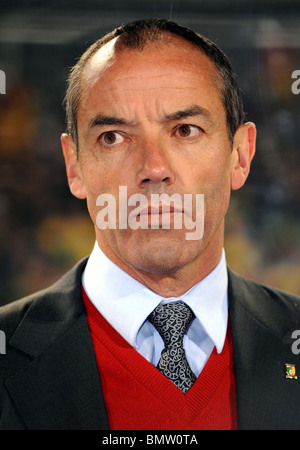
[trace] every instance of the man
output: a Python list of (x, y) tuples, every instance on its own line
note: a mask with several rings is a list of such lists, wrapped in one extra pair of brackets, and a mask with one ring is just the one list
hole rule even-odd
[[(236, 80), (226, 56), (211, 41), (174, 23), (161, 20), (148, 20), (123, 26), (93, 44), (81, 58), (71, 72), (66, 98), (68, 131), (61, 138), (70, 190), (76, 197), (87, 200), (87, 208), (95, 226), (96, 244), (90, 257), (81, 262), (52, 287), (1, 309), (0, 327), (7, 337), (7, 351), (1, 358), (1, 378), (0, 422), (3, 429), (282, 429), (298, 428), (300, 389), (296, 374), (300, 359), (292, 348), (292, 333), (300, 327), (299, 299), (240, 277), (227, 268), (224, 250), (224, 220), (232, 190), (241, 188), (246, 180), (255, 151), (256, 130), (253, 123), (245, 123), (241, 97)], [(191, 223), (196, 223), (201, 203), (168, 202), (169, 212), (165, 208), (165, 199), (185, 199), (187, 194), (195, 200), (203, 195), (203, 234), (187, 239)], [(115, 199), (110, 208), (103, 208), (110, 199)], [(155, 205), (155, 194), (164, 195)], [(145, 198), (146, 206), (136, 207)], [(107, 213), (108, 221), (103, 220), (103, 210)]]

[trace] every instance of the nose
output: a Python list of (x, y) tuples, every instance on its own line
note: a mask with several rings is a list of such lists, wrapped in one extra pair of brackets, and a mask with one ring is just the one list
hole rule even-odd
[(141, 144), (143, 147), (141, 153), (142, 154), (141, 161), (140, 169), (137, 174), (137, 183), (139, 187), (144, 188), (151, 184), (158, 185), (161, 183), (164, 183), (168, 186), (174, 183), (175, 177), (174, 173), (169, 162), (170, 155), (167, 152), (159, 142), (157, 143), (144, 142)]

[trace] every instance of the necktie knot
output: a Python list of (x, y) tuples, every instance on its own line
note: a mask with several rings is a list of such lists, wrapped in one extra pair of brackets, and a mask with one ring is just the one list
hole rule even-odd
[(196, 378), (190, 367), (186, 358), (185, 351), (183, 345), (183, 339), (194, 317), (192, 310), (187, 305), (182, 302), (171, 302), (164, 305), (160, 305), (149, 315), (148, 319), (153, 325), (162, 337), (165, 346), (162, 352), (157, 368), (181, 390), (186, 393), (191, 386), (195, 382)]
[(185, 304), (181, 302), (171, 302), (164, 305), (158, 305), (148, 318), (149, 320), (160, 334), (164, 342), (165, 347), (181, 345), (185, 334), (187, 331), (191, 322), (194, 317), (194, 315), (190, 308)]

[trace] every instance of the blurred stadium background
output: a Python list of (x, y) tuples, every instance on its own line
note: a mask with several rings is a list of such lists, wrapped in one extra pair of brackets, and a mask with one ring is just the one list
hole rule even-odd
[(229, 55), (243, 91), (247, 117), (256, 123), (258, 131), (257, 152), (247, 186), (233, 194), (227, 221), (225, 246), (229, 265), (243, 275), (300, 295), (300, 289), (300, 95), (294, 95), (291, 90), (293, 70), (300, 70), (300, 0), (125, 0), (54, 0), (50, 1), (2, 0), (0, 7), (0, 69), (6, 73), (6, 95), (0, 95), (0, 306), (46, 286), (54, 281), (76, 261), (90, 252), (94, 242), (93, 228), (87, 214), (85, 203), (72, 197), (68, 189), (60, 146), (60, 135), (65, 129), (64, 112), (62, 104), (69, 69), (88, 45), (103, 34), (124, 22), (150, 17), (161, 17), (174, 20), (205, 35), (217, 43)]

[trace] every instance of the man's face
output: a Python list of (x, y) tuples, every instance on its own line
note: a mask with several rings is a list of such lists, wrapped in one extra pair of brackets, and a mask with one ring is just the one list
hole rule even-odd
[[(240, 187), (235, 175), (240, 158), (237, 150), (233, 151), (228, 134), (226, 115), (217, 83), (217, 72), (212, 62), (196, 48), (180, 38), (175, 37), (166, 44), (156, 43), (145, 46), (143, 51), (124, 49), (114, 52), (114, 42), (98, 52), (87, 65), (83, 78), (82, 95), (78, 111), (79, 157), (75, 158), (75, 148), (68, 137), (62, 139), (71, 190), (75, 196), (87, 199), (88, 210), (95, 225), (96, 237), (99, 245), (110, 258), (122, 267), (130, 271), (157, 274), (172, 273), (202, 261), (209, 265), (209, 261), (219, 259), (223, 241), (224, 217), (228, 207), (231, 189)], [(201, 240), (186, 240), (186, 229), (165, 229), (161, 226), (157, 229), (130, 229), (99, 229), (95, 223), (100, 209), (96, 204), (98, 196), (105, 193), (114, 195), (118, 208), (119, 186), (126, 186), (128, 198), (134, 194), (144, 194), (150, 203), (151, 194), (191, 194), (204, 194), (205, 211), (204, 234)], [(176, 214), (184, 215), (185, 211), (171, 215), (171, 222)], [(197, 213), (194, 207), (193, 214), (194, 220)], [(134, 207), (128, 207), (128, 215)]]

